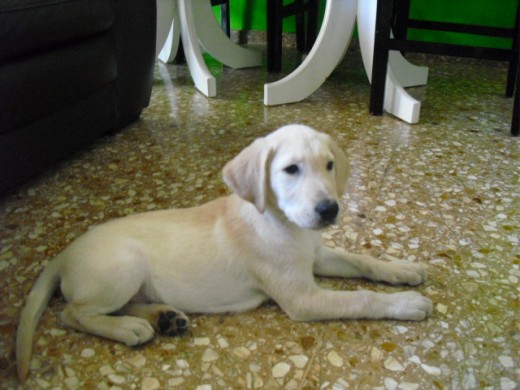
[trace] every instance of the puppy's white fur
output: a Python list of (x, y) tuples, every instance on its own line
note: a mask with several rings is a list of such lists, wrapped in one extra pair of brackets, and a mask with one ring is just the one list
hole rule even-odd
[(73, 328), (122, 342), (130, 346), (146, 342), (172, 322), (171, 333), (185, 322), (183, 313), (213, 313), (253, 309), (269, 298), (273, 298), (292, 319), (301, 321), (347, 318), (422, 320), (432, 313), (432, 301), (415, 292), (384, 294), (367, 291), (334, 291), (322, 289), (315, 283), (314, 274), (327, 276), (360, 277), (396, 284), (418, 285), (426, 279), (424, 266), (406, 262), (384, 262), (367, 256), (351, 254), (322, 246), (319, 229), (333, 222), (337, 211), (335, 206), (343, 192), (348, 174), (347, 157), (327, 136), (303, 125), (289, 125), (255, 141), (224, 167), (224, 179), (234, 194), (194, 208), (151, 212), (126, 217), (100, 225), (80, 237), (53, 260), (40, 276), (28, 297), (17, 333), (17, 353), (18, 373), (21, 380), (27, 377), (36, 324), (58, 283), (68, 303), (62, 314), (63, 323)]

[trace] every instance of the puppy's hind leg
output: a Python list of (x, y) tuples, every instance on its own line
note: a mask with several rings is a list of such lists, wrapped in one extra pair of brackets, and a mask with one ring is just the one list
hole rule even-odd
[(162, 304), (152, 304), (130, 303), (124, 307), (121, 311), (122, 314), (138, 317), (148, 321), (157, 333), (169, 336), (183, 336), (188, 330), (189, 322), (187, 316), (181, 312), (168, 305)]
[(130, 316), (112, 316), (105, 314), (99, 313), (99, 308), (95, 305), (88, 305), (77, 303), (69, 303), (62, 313), (61, 318), (64, 324), (72, 328), (106, 338), (121, 342), (129, 346), (133, 346), (145, 343), (154, 337), (154, 330), (148, 321), (141, 318)]
[(96, 258), (86, 256), (81, 260), (73, 259), (71, 264), (64, 273), (61, 284), (62, 291), (68, 302), (61, 316), (63, 323), (68, 326), (75, 329), (124, 343), (129, 346), (133, 346), (147, 342), (154, 337), (155, 332), (149, 322), (144, 319), (129, 315), (112, 315), (124, 307), (140, 290), (148, 273), (146, 260), (140, 252), (120, 246), (126, 249), (109, 248), (101, 252), (102, 256), (98, 252)]

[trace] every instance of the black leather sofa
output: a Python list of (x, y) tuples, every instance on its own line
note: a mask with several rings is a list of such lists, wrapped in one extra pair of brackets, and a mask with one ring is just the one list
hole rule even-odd
[(11, 188), (90, 143), (103, 134), (117, 131), (139, 118), (142, 109), (148, 105), (151, 93), (155, 58), (156, 0), (0, 0), (0, 193)]

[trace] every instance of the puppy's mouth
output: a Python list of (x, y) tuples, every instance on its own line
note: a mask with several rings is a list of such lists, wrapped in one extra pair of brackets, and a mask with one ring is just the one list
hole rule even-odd
[(336, 220), (337, 219), (333, 219), (335, 220), (319, 221), (316, 226), (311, 229), (313, 230), (322, 230), (327, 228), (335, 224)]
[(290, 221), (298, 226), (303, 229), (315, 230), (316, 231), (323, 230), (329, 228), (330, 226), (335, 224), (336, 220), (336, 219), (331, 220), (327, 220), (319, 219), (311, 222), (307, 222), (303, 223), (290, 219), (289, 218)]

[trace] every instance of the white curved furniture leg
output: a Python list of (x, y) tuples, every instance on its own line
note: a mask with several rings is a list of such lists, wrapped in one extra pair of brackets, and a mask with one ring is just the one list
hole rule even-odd
[(223, 31), (217, 22), (213, 13), (210, 0), (193, 0), (193, 9), (194, 19), (197, 35), (200, 43), (209, 54), (223, 64), (234, 69), (261, 66), (262, 57), (260, 51), (253, 50), (242, 47), (232, 42)]
[(356, 6), (357, 0), (327, 0), (323, 23), (315, 43), (312, 49), (306, 58), (298, 68), (286, 77), (278, 81), (264, 85), (264, 105), (273, 105), (296, 102), (303, 100), (318, 89), (342, 59), (350, 42), (354, 27), (356, 14)]
[(194, 19), (194, 15), (192, 5), (192, 0), (178, 0), (178, 9), (180, 18), (181, 32), (181, 36), (187, 62), (192, 78), (197, 89), (205, 95), (209, 97), (216, 97), (216, 81), (207, 68), (201, 53), (197, 37)]
[(173, 61), (177, 53), (180, 40), (180, 23), (177, 5), (177, 0), (157, 0), (157, 22), (156, 45), (156, 55), (163, 63), (168, 63)]
[[(400, 79), (401, 77), (405, 86), (422, 85), (426, 84), (427, 74), (427, 68), (417, 67), (411, 64), (407, 61), (398, 53), (394, 53), (390, 52), (386, 80), (384, 104), (385, 111), (409, 123), (417, 123), (419, 119), (421, 103), (410, 96), (404, 89)], [(377, 0), (359, 0), (357, 10), (359, 38), (362, 56), (365, 69), (369, 79), (371, 81), (373, 57)], [(394, 72), (395, 68), (399, 78)]]

